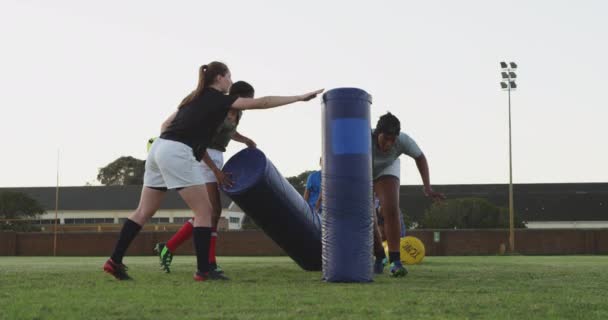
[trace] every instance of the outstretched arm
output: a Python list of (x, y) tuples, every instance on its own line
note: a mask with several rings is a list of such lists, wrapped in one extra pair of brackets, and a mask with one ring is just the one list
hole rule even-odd
[(433, 200), (442, 200), (446, 198), (442, 193), (437, 192), (432, 189), (430, 182), (430, 176), (428, 163), (426, 158), (423, 152), (421, 155), (415, 158), (415, 162), (423, 182), (425, 195)]
[(324, 91), (324, 89), (318, 90), (301, 95), (293, 96), (269, 96), (258, 98), (239, 98), (232, 104), (232, 108), (241, 110), (254, 109), (266, 109), (273, 108), (286, 105), (300, 101), (308, 101), (315, 98), (316, 96)]

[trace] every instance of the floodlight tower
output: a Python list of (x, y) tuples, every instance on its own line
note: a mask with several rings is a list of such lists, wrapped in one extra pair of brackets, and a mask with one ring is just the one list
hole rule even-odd
[(500, 62), (502, 80), (500, 83), (502, 91), (508, 91), (508, 113), (509, 147), (509, 221), (509, 252), (513, 253), (515, 251), (514, 230), (514, 210), (512, 172), (512, 146), (511, 123), (511, 91), (516, 90), (517, 86), (515, 82), (517, 76), (515, 72), (517, 69), (517, 64), (513, 62), (505, 63), (507, 62)]

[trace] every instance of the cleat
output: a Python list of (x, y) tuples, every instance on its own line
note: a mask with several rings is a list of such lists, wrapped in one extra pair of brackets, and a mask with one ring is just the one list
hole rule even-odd
[(218, 272), (217, 269), (215, 270), (210, 270), (208, 274), (208, 278), (211, 280), (229, 280), (229, 278), (224, 275), (223, 270), (222, 272)]
[(212, 270), (220, 274), (224, 274), (224, 271), (223, 270), (219, 265), (215, 264), (210, 264), (210, 270)]
[(203, 272), (198, 271), (194, 274), (193, 279), (196, 281), (218, 280), (229, 280), (229, 278), (222, 274), (217, 272), (213, 270), (206, 273), (201, 273)]
[(391, 263), (390, 269), (390, 273), (391, 277), (404, 277), (408, 274), (408, 270), (404, 267), (400, 261), (399, 262), (395, 262)]
[(123, 264), (119, 264), (115, 263), (112, 259), (108, 259), (103, 266), (103, 268), (104, 272), (108, 273), (115, 277), (116, 279), (121, 280), (132, 280), (132, 279), (126, 272), (128, 268)]
[(377, 274), (382, 274), (384, 270), (384, 268), (387, 264), (387, 258), (383, 258), (381, 259), (377, 258), (375, 259), (374, 268), (374, 273)]
[(208, 279), (208, 274), (206, 274), (202, 273), (198, 271), (194, 273), (193, 277), (194, 281), (200, 282), (205, 281)]
[(173, 255), (169, 250), (165, 243), (157, 243), (155, 246), (154, 251), (158, 254), (159, 258), (160, 268), (166, 273), (170, 273), (170, 268), (172, 261)]

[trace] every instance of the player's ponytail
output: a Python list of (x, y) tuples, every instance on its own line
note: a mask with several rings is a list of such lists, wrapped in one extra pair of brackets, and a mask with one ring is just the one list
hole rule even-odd
[(220, 75), (225, 76), (228, 71), (228, 67), (224, 63), (215, 61), (207, 65), (202, 65), (199, 69), (199, 74), (198, 83), (196, 89), (183, 99), (178, 108), (180, 108), (189, 103), (198, 97), (202, 92), (204, 88), (208, 86), (213, 85), (217, 76)]

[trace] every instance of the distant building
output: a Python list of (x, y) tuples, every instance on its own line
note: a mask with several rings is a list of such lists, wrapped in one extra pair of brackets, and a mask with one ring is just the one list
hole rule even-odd
[[(515, 213), (531, 228), (608, 228), (608, 183), (564, 183), (560, 184), (514, 184), (514, 195)], [(120, 225), (138, 204), (142, 186), (87, 186), (85, 187), (60, 187), (59, 192), (59, 205), (58, 215), (59, 223), (63, 225), (84, 225), (109, 224)], [(504, 184), (478, 184), (476, 185), (434, 185), (435, 190), (445, 193), (448, 198), (480, 197), (484, 198), (498, 206), (508, 207), (508, 186)], [(149, 223), (158, 225), (181, 224), (192, 217), (192, 213), (176, 192), (168, 191), (160, 209)], [(430, 200), (423, 195), (422, 187), (418, 185), (403, 185), (400, 190), (400, 207), (412, 220), (419, 221), (431, 204)], [(31, 188), (0, 188), (0, 192), (7, 191), (14, 191), (26, 193), (41, 203), (48, 212), (39, 219), (39, 225), (54, 224), (55, 206), (55, 187), (33, 187)], [(240, 230), (245, 213), (222, 192), (221, 196), (222, 210), (222, 218), (219, 224), (220, 229)]]
[[(137, 206), (142, 186), (86, 186), (84, 187), (59, 187), (58, 216), (59, 224), (63, 225), (122, 224), (125, 220)], [(168, 191), (159, 211), (154, 215), (148, 223), (155, 224), (182, 224), (192, 218), (193, 214), (184, 202), (175, 191)], [(54, 224), (55, 214), (55, 199), (56, 189), (52, 187), (35, 187), (31, 188), (0, 188), (0, 192), (7, 191), (22, 192), (37, 200), (44, 207), (47, 212), (40, 216), (39, 224), (44, 226)], [(231, 205), (232, 201), (222, 193), (221, 197), (222, 209), (222, 218), (219, 224), (219, 229), (239, 230), (244, 214), (237, 205)]]
[[(552, 184), (514, 184), (514, 201), (515, 213), (526, 223), (528, 228), (540, 229), (545, 228), (608, 228), (608, 183), (556, 183)], [(484, 198), (496, 205), (508, 208), (508, 184), (476, 184), (474, 185), (433, 185), (435, 190), (445, 193), (448, 198), (458, 198), (473, 197)], [(400, 208), (416, 222), (423, 217), (425, 212), (431, 205), (431, 201), (423, 195), (422, 186), (414, 185), (401, 186), (400, 193)]]
[(229, 226), (228, 229), (231, 230), (242, 230), (242, 224), (245, 214), (240, 207), (233, 202), (231, 202), (227, 209), (227, 210), (223, 211), (222, 217), (223, 216), (227, 218)]

